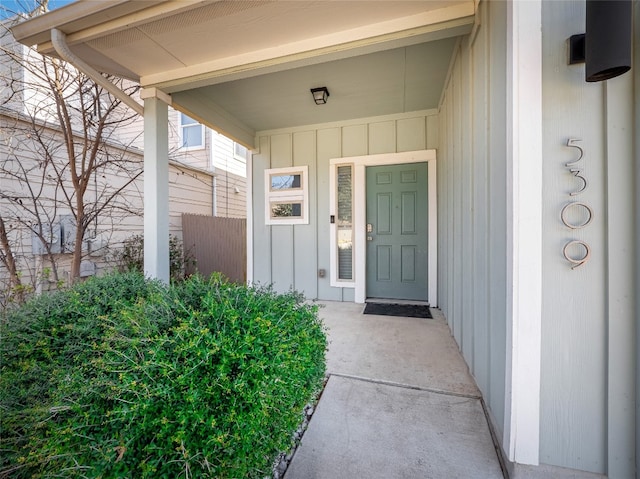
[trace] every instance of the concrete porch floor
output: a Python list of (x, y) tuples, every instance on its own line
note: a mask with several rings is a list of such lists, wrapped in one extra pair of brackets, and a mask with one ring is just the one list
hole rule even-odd
[(480, 394), (452, 337), (442, 313), (432, 308), (433, 319), (405, 318), (361, 314), (365, 306), (352, 303), (322, 302), (320, 313), (327, 327), (330, 344), (327, 359), (328, 382), (308, 427), (285, 475), (285, 479), (305, 479), (476, 478), (504, 478), (481, 403)]

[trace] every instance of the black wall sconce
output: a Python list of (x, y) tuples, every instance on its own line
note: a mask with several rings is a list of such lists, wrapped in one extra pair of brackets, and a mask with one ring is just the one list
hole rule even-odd
[(316, 105), (326, 104), (327, 100), (330, 95), (328, 89), (325, 87), (320, 87), (318, 88), (313, 88), (310, 90), (312, 94), (314, 101)]
[(632, 0), (586, 0), (586, 34), (574, 35), (569, 39), (570, 50), (569, 57), (569, 64), (586, 63), (585, 78), (586, 82), (597, 82), (607, 80), (623, 74), (631, 69), (632, 23)]

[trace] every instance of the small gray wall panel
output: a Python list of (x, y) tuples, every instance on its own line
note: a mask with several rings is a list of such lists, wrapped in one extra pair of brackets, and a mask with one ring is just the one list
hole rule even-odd
[(455, 156), (454, 144), (456, 131), (455, 124), (455, 112), (454, 93), (451, 81), (447, 90), (449, 101), (447, 105), (445, 129), (447, 131), (446, 140), (446, 149), (448, 156), (444, 165), (446, 176), (446, 187), (445, 187), (447, 214), (443, 217), (448, 219), (445, 224), (446, 228), (447, 257), (444, 263), (447, 267), (446, 281), (448, 294), (446, 300), (448, 321), (454, 337), (456, 333), (457, 319), (455, 308), (455, 300), (456, 294), (461, 294), (461, 292), (455, 290), (455, 276), (454, 272), (455, 260), (454, 202), (455, 182), (454, 174)]
[(439, 149), (439, 122), (437, 116), (433, 115), (426, 117), (426, 149)]
[(272, 135), (270, 140), (271, 144), (271, 168), (280, 168), (293, 166), (292, 155), (292, 135), (289, 133)]
[(293, 288), (294, 284), (293, 255), (294, 248), (293, 235), (293, 226), (289, 225), (276, 225), (271, 227), (272, 253), (272, 282), (275, 290), (279, 292), (285, 292)]
[(462, 123), (461, 134), (461, 173), (460, 180), (461, 194), (462, 256), (461, 288), (468, 293), (461, 297), (462, 305), (461, 315), (466, 319), (462, 332), (462, 342), (461, 346), (465, 357), (471, 370), (473, 371), (475, 323), (475, 311), (473, 307), (474, 289), (473, 291), (474, 263), (473, 258), (477, 254), (474, 247), (473, 226), (473, 215), (472, 194), (474, 186), (473, 169), (473, 150), (471, 146), (472, 136), (472, 118), (471, 113), (473, 77), (470, 70), (470, 53), (468, 49), (461, 49), (460, 53), (461, 67), (461, 119)]
[(258, 138), (259, 152), (253, 155), (252, 163), (253, 193), (252, 199), (253, 227), (253, 281), (256, 283), (267, 284), (271, 284), (271, 240), (270, 227), (265, 224), (264, 201), (265, 194), (264, 187), (264, 174), (265, 170), (270, 168), (270, 144), (269, 137), (263, 136)]
[(369, 143), (368, 154), (373, 154), (390, 153), (395, 152), (396, 146), (396, 121), (386, 121), (384, 122), (369, 123), (369, 132), (368, 137)]
[(464, 317), (462, 313), (462, 301), (470, 292), (463, 289), (463, 273), (464, 251), (463, 247), (462, 192), (463, 175), (467, 174), (461, 168), (463, 152), (462, 133), (466, 125), (462, 116), (462, 104), (464, 100), (462, 96), (462, 84), (464, 80), (462, 76), (461, 67), (463, 60), (461, 56), (454, 66), (453, 76), (451, 82), (451, 89), (453, 104), (452, 119), (456, 127), (453, 133), (453, 167), (452, 171), (453, 215), (451, 219), (453, 224), (453, 265), (453, 288), (456, 292), (453, 296), (453, 312), (454, 334), (459, 346), (464, 352), (463, 335), (463, 325), (467, 326), (470, 318)]
[(368, 129), (366, 124), (362, 124), (360, 125), (354, 125), (344, 126), (342, 129), (342, 155), (343, 157), (368, 155)]
[(314, 299), (318, 297), (318, 265), (316, 252), (317, 248), (318, 216), (317, 212), (316, 161), (316, 137), (315, 130), (293, 133), (293, 166), (308, 165), (309, 179), (309, 210), (310, 220), (308, 225), (294, 225), (294, 286), (296, 290), (304, 294), (306, 298)]
[[(443, 129), (443, 137), (440, 141), (442, 146), (438, 153), (437, 183), (438, 187), (437, 191), (438, 199), (438, 247), (438, 305), (447, 318), (449, 313), (448, 306), (448, 300), (449, 296), (448, 287), (448, 236), (447, 221), (448, 207), (447, 196), (448, 186), (447, 182), (448, 176), (446, 169), (449, 162), (446, 137)], [(447, 121), (447, 102), (445, 101), (441, 106), (438, 118), (443, 124)]]
[[(490, 380), (489, 359), (490, 342), (488, 318), (489, 277), (488, 272), (489, 244), (489, 211), (487, 207), (489, 190), (488, 179), (488, 140), (486, 134), (472, 134), (473, 165), (472, 170), (473, 243), (473, 277), (474, 343), (472, 365), (472, 370), (479, 387), (484, 394), (488, 394), (487, 388)], [(474, 102), (472, 123), (475, 131), (484, 132), (488, 131), (488, 120), (489, 110), (487, 102), (477, 100), (487, 98), (489, 82), (486, 73), (488, 54), (487, 50), (488, 28), (482, 26), (478, 31), (472, 61), (472, 69), (471, 96)], [(480, 15), (486, 15), (487, 4), (482, 3)]]
[(507, 4), (502, 2), (489, 3), (489, 15), (492, 26), (490, 30), (490, 46), (489, 77), (491, 81), (489, 93), (490, 125), (489, 206), (490, 215), (489, 228), (489, 282), (490, 286), (489, 313), (491, 348), (489, 352), (490, 370), (489, 398), (493, 414), (500, 430), (504, 430), (506, 356), (506, 322), (512, 318), (506, 318), (506, 253), (507, 249), (506, 238), (507, 195), (506, 174), (506, 102), (504, 93), (507, 87), (504, 73), (506, 69), (506, 46)]
[(330, 269), (329, 218), (329, 159), (343, 156), (341, 148), (341, 128), (336, 127), (317, 130), (317, 201), (318, 223), (318, 240), (317, 247), (318, 269), (324, 269), (327, 273), (324, 278), (318, 278), (318, 297), (322, 299), (339, 301), (343, 301), (342, 288), (331, 287), (329, 273)]
[(355, 300), (355, 289), (353, 288), (341, 288), (341, 289), (343, 293), (342, 301), (350, 302), (354, 302)]
[[(416, 151), (425, 149), (426, 142), (425, 117), (421, 116), (415, 118), (401, 119), (396, 122), (397, 136), (397, 146), (398, 152), (407, 151)], [(437, 119), (437, 116), (433, 115), (431, 118)]]
[[(290, 290), (294, 284), (293, 258), (294, 254), (293, 226), (289, 225), (271, 225), (271, 259), (272, 263), (271, 280), (276, 291), (283, 292)], [(292, 135), (287, 133), (275, 135), (271, 136), (271, 167), (275, 168), (288, 167), (292, 166)]]

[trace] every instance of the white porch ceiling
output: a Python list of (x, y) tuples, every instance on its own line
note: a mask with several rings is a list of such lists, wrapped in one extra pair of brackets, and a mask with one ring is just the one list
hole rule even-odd
[[(138, 81), (145, 87), (156, 87), (172, 95), (175, 107), (188, 113), (206, 124), (246, 143), (255, 131), (433, 108), (437, 105), (457, 36), (470, 32), (474, 22), (475, 0), (256, 0), (169, 0), (152, 2), (131, 0), (81, 0), (13, 28), (15, 38), (26, 44), (37, 44), (40, 52), (56, 55), (49, 38), (52, 27), (64, 32), (71, 51), (98, 70)], [(309, 88), (327, 85), (331, 95), (326, 106), (313, 105)]]

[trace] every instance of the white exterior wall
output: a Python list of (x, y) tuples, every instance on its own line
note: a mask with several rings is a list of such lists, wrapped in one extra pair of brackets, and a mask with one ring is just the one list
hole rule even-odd
[[(541, 251), (529, 251), (541, 269), (541, 313), (539, 421), (539, 439), (529, 449), (538, 449), (540, 468), (512, 465), (512, 477), (565, 477), (562, 468), (580, 470), (580, 477), (636, 478), (636, 326), (638, 319), (638, 175), (638, 100), (640, 35), (635, 31), (636, 66), (632, 72), (604, 83), (589, 84), (584, 81), (584, 65), (567, 66), (567, 38), (585, 31), (585, 1), (541, 2), (542, 16), (542, 150)], [(461, 42), (440, 109), (440, 147), (438, 152), (439, 224), (439, 303), (485, 399), (505, 456), (510, 458), (510, 437), (519, 432), (510, 428), (509, 418), (522, 403), (507, 404), (512, 398), (510, 374), (515, 366), (510, 331), (519, 321), (511, 302), (517, 286), (509, 275), (513, 221), (519, 211), (512, 201), (514, 171), (527, 165), (509, 164), (510, 135), (519, 125), (507, 115), (508, 101), (507, 35), (509, 4), (501, 2), (480, 2), (477, 31)], [(562, 223), (560, 212), (569, 201), (581, 201), (593, 210), (593, 219), (585, 228), (571, 229)], [(562, 254), (564, 245), (571, 240), (585, 241), (591, 248), (591, 260), (574, 270)], [(587, 190), (576, 196), (568, 195), (582, 184), (565, 165), (578, 157), (576, 149), (565, 146), (570, 138), (581, 139), (585, 154), (579, 166), (588, 182)], [(521, 371), (512, 381), (536, 381)], [(634, 2), (636, 26), (640, 24), (640, 2)], [(517, 104), (521, 112), (534, 111), (535, 105)]]
[[(216, 216), (229, 217), (246, 217), (247, 211), (247, 158), (238, 157), (235, 153), (235, 144), (233, 140), (212, 130), (208, 130), (211, 145), (210, 152), (212, 169), (215, 173)], [(245, 154), (250, 155), (248, 149)]]
[(0, 61), (0, 104), (7, 108), (16, 109), (22, 109), (24, 96), (13, 91), (11, 83), (12, 79), (20, 82), (24, 81), (25, 73), (13, 59), (12, 55), (23, 55), (26, 51), (26, 47), (16, 42), (10, 34), (5, 31), (6, 24), (0, 24)]
[[(180, 113), (169, 107), (169, 156), (171, 160), (203, 170), (210, 170), (215, 177), (214, 184), (215, 206), (206, 214), (225, 217), (246, 217), (247, 206), (246, 191), (247, 187), (246, 174), (246, 159), (234, 155), (234, 141), (204, 126), (205, 145), (201, 148), (185, 150), (180, 148)], [(118, 129), (118, 139), (136, 148), (143, 149), (143, 121), (140, 117), (139, 120)]]
[[(251, 176), (252, 180), (252, 250), (248, 256), (252, 259), (253, 281), (264, 284), (274, 284), (275, 290), (286, 291), (292, 287), (301, 292), (308, 298), (342, 301), (355, 301), (355, 288), (330, 287), (329, 189), (330, 159), (337, 158), (421, 150), (435, 148), (437, 140), (437, 118), (435, 110), (389, 116), (258, 133), (256, 143), (258, 147), (253, 153)], [(264, 170), (271, 168), (298, 166), (309, 166), (309, 207), (310, 223), (302, 225), (265, 225), (264, 210)], [(321, 268), (327, 274), (322, 278), (317, 274)]]

